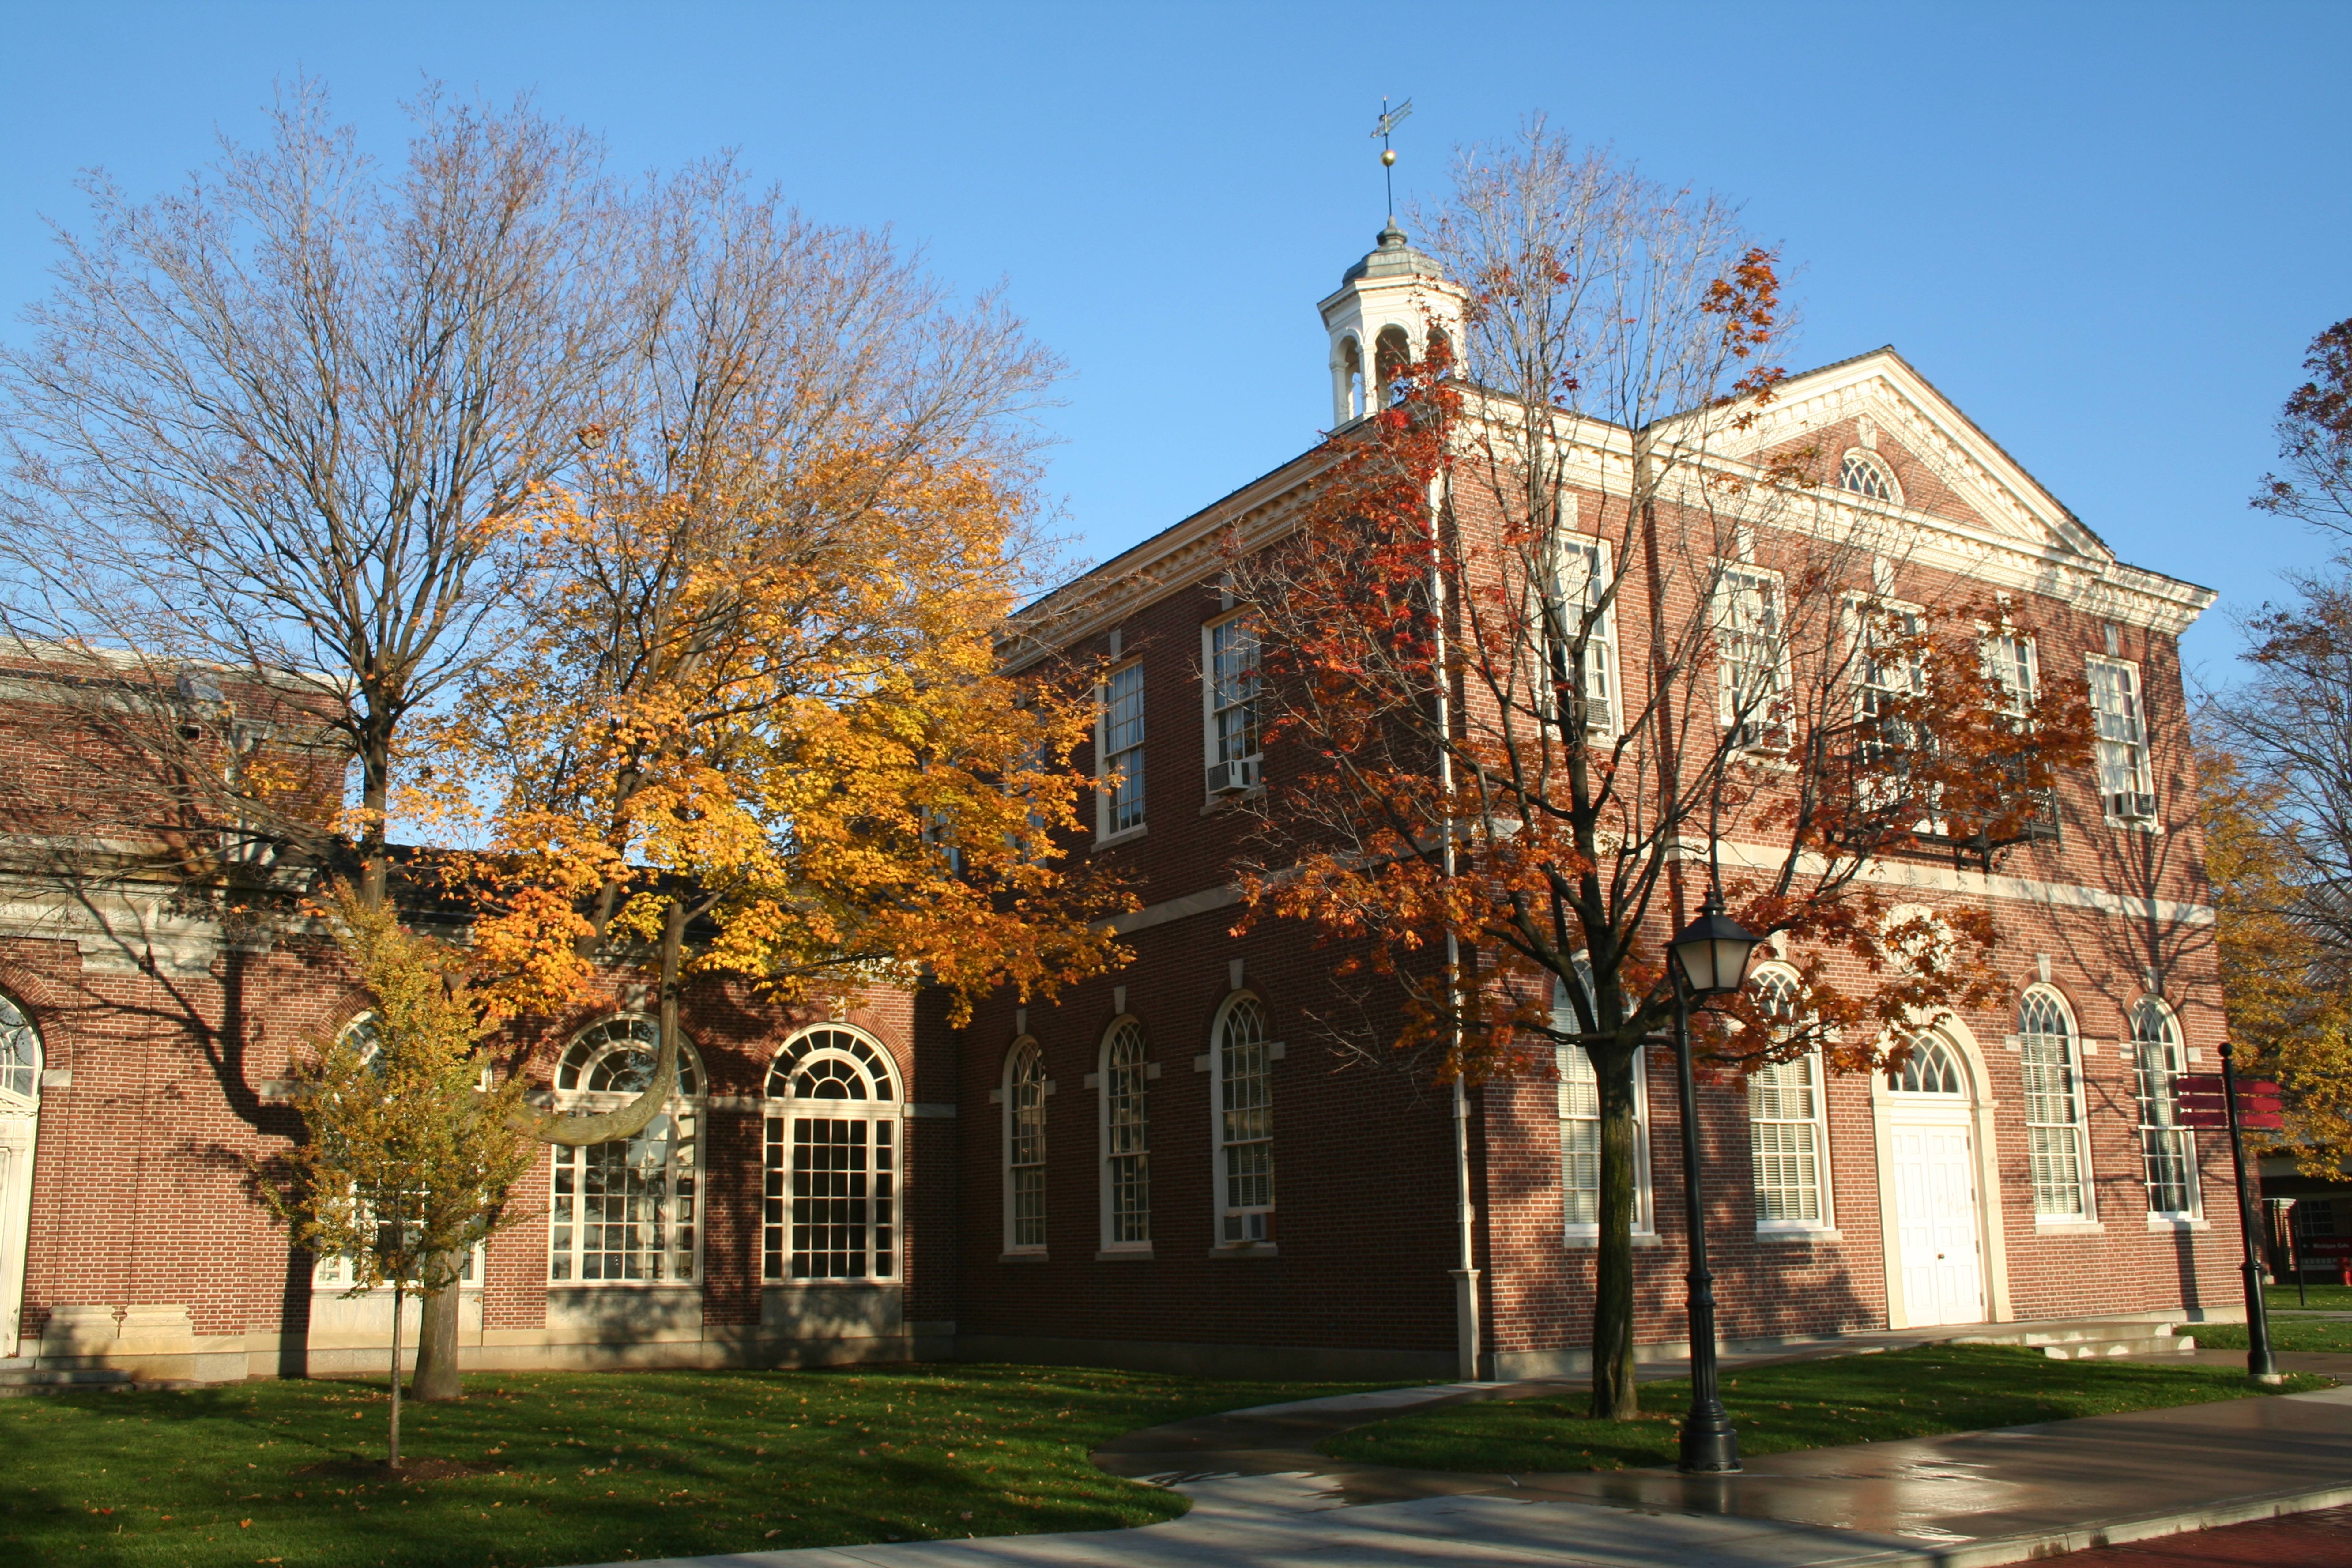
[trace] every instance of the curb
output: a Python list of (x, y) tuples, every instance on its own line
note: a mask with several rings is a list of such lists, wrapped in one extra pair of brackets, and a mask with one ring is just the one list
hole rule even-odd
[(2082, 1525), (2066, 1531), (2024, 1533), (1940, 1547), (1816, 1561), (1838, 1568), (1997, 1568), (2006, 1564), (2060, 1557), (2069, 1553), (2134, 1543), (2178, 1534), (2294, 1515), (2352, 1504), (2352, 1484), (2299, 1491), (2265, 1494), (2233, 1500), (2189, 1511)]

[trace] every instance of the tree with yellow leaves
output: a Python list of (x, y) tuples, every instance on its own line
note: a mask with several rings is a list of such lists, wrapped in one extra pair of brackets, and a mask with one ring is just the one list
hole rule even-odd
[(307, 1138), (257, 1171), (257, 1191), (302, 1248), (349, 1262), (354, 1294), (390, 1285), (394, 1294), (388, 1466), (400, 1467), (401, 1321), (406, 1293), (430, 1294), (456, 1285), (463, 1260), (474, 1247), (520, 1216), (507, 1206), (509, 1189), (531, 1163), (530, 1142), (517, 1126), (524, 1084), (519, 1077), (494, 1080), (482, 1043), (497, 1030), (494, 1015), (464, 984), (467, 959), (445, 943), (404, 929), (390, 911), (348, 883), (331, 890), (327, 907), (338, 943), (373, 1005), (362, 1024), (317, 1040), (308, 1059), (297, 1064), (295, 1098)]
[[(1121, 894), (1063, 865), (1055, 837), (1075, 832), (1078, 783), (1067, 759), (1090, 725), (1089, 692), (1017, 685), (998, 674), (998, 639), (1034, 545), (1034, 437), (1024, 419), (1055, 367), (991, 300), (957, 311), (910, 262), (874, 237), (812, 228), (719, 169), (680, 186), (664, 220), (672, 285), (613, 423), (583, 429), (580, 477), (541, 493), (530, 528), (538, 576), (516, 655), (478, 677), (434, 741), (438, 810), (474, 840), (475, 952), (506, 1005), (547, 1010), (613, 964), (642, 964), (658, 985), (661, 1043), (646, 1089), (634, 1104), (601, 1116), (541, 1116), (536, 1135), (569, 1146), (628, 1137), (655, 1116), (677, 1078), (679, 993), (692, 975), (739, 976), (783, 1003), (877, 984), (941, 984), (956, 1005), (1000, 985), (1045, 994), (1118, 959), (1102, 918), (1128, 906)], [(454, 1326), (454, 1292), (435, 1317)]]

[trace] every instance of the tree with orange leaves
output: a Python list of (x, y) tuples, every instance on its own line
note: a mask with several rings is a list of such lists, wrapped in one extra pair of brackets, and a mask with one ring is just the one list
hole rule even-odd
[[(881, 984), (944, 986), (955, 1005), (1001, 985), (1045, 994), (1118, 959), (1102, 918), (1129, 907), (1121, 894), (1066, 866), (1055, 838), (1076, 826), (1070, 750), (1090, 727), (1089, 693), (1017, 686), (996, 672), (996, 640), (1034, 549), (1031, 410), (1056, 367), (991, 300), (962, 310), (879, 237), (809, 226), (719, 166), (678, 184), (657, 225), (667, 291), (655, 302), (647, 351), (613, 397), (614, 419), (583, 429), (577, 476), (537, 496), (527, 542), (538, 567), (514, 655), (479, 675), (432, 742), (434, 778), (406, 801), (413, 817), (445, 822), (479, 914), (472, 932), (485, 994), (509, 1011), (551, 1011), (614, 966), (642, 966), (658, 994), (660, 1046), (644, 1093), (608, 1114), (536, 1116), (536, 1136), (575, 1147), (629, 1138), (652, 1121), (677, 1079), (679, 993), (695, 976), (734, 976), (785, 1004)], [(434, 1302), (434, 1323), (455, 1324), (454, 1298)]]
[[(1309, 759), (1259, 803), (1262, 858), (1244, 881), (1253, 920), (1299, 919), (1352, 951), (1339, 968), (1400, 995), (1402, 1028), (1354, 1046), (1423, 1077), (1465, 1084), (1533, 1069), (1567, 1046), (1590, 1057), (1600, 1108), (1592, 1414), (1632, 1417), (1635, 1053), (1673, 1021), (1663, 942), (1715, 879), (1737, 919), (1788, 953), (1801, 978), (1795, 995), (1746, 994), (1697, 1023), (1713, 1071), (1736, 1074), (1818, 1050), (1832, 1071), (1881, 1068), (1939, 1014), (1991, 999), (1993, 929), (1980, 911), (1895, 905), (1871, 875), (1884, 856), (1927, 847), (1990, 860), (2043, 832), (2057, 773), (2088, 758), (2085, 694), (2006, 679), (2000, 654), (2030, 633), (2013, 610), (1906, 567), (1907, 541), (1891, 519), (1842, 503), (1811, 450), (1763, 447), (1755, 416), (1773, 398), (1783, 320), (1776, 263), (1717, 201), (1657, 187), (1601, 155), (1580, 155), (1538, 123), (1517, 146), (1465, 156), (1444, 209), (1417, 219), (1461, 292), (1458, 345), (1433, 331), (1428, 361), (1402, 367), (1388, 407), (1334, 434), (1315, 499), (1283, 540), (1234, 552), (1234, 584), (1261, 618), (1267, 739)], [(1911, 576), (1926, 604), (1894, 599), (1891, 576)]]

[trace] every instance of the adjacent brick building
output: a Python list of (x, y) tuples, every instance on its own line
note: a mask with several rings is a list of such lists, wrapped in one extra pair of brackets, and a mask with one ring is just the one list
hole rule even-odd
[[(1271, 539), (1327, 459), (1310, 451), (1107, 563), (1034, 611), (1045, 652), (1107, 661), (1098, 757), (1126, 773), (1074, 852), (1114, 859), (1145, 906), (1119, 921), (1135, 962), (1048, 1005), (992, 999), (959, 1030), (926, 998), (876, 994), (840, 1017), (789, 1016), (723, 985), (697, 991), (684, 1010), (694, 1055), (670, 1114), (629, 1146), (546, 1157), (518, 1198), (540, 1214), (487, 1246), (463, 1321), (472, 1366), (768, 1363), (916, 1356), (1028, 1357), (1273, 1373), (1515, 1374), (1576, 1367), (1588, 1337), (1592, 1267), (1589, 1103), (1574, 1060), (1463, 1097), (1394, 1076), (1352, 1069), (1330, 1048), (1334, 953), (1296, 925), (1234, 934), (1247, 815), (1232, 806), (1284, 759), (1234, 755), (1226, 632), (1247, 617), (1223, 582), (1229, 538)], [(1978, 870), (1931, 855), (1889, 860), (1880, 879), (1919, 905), (1990, 908), (2015, 989), (2002, 1005), (1939, 1023), (1903, 1074), (1704, 1088), (1699, 1128), (1726, 1337), (1758, 1342), (1878, 1327), (2121, 1312), (2227, 1316), (2237, 1290), (2226, 1152), (2161, 1125), (2168, 1076), (2209, 1058), (2222, 1033), (2177, 639), (2211, 595), (2126, 564), (1890, 349), (1795, 377), (1755, 428), (1751, 457), (1803, 443), (1842, 456), (1833, 501), (1914, 540), (1881, 592), (1937, 574), (2030, 601), (2038, 668), (2093, 671), (2108, 721), (2101, 771), (2060, 791), (2057, 834)], [(296, 1255), (245, 1191), (243, 1163), (292, 1131), (281, 1083), (294, 1046), (364, 1011), (316, 930), (189, 895), (153, 862), (64, 874), (43, 846), (93, 837), (49, 724), (0, 732), (6, 765), (57, 813), (18, 805), (0, 932), (0, 1357), (210, 1377), (359, 1369), (382, 1353), (389, 1301), (346, 1295), (337, 1264)], [(1358, 417), (1391, 353), (1420, 353), (1446, 290), (1393, 229), (1326, 302), (1337, 424)], [(1680, 1144), (1670, 1061), (1645, 1063), (1637, 1337), (1655, 1354), (1681, 1342)], [(618, 977), (605, 1004), (518, 1027), (541, 1089), (581, 1107), (616, 1103), (643, 1059), (643, 999)], [(65, 711), (57, 671), (29, 649), (0, 679), (9, 712)], [(1621, 681), (1640, 675), (1638, 627), (1613, 649)], [(1758, 1142), (1786, 1154), (1759, 1194)]]

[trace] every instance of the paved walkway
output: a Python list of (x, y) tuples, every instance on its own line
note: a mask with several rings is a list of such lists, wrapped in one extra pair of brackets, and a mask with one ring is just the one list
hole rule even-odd
[[(1144, 1529), (747, 1553), (688, 1560), (698, 1568), (1192, 1568), (1210, 1563), (1276, 1568), (1424, 1568), (1460, 1563), (1513, 1568), (1976, 1568), (2352, 1501), (2352, 1387), (1912, 1440), (1759, 1457), (1738, 1476), (1696, 1479), (1664, 1470), (1522, 1476), (1446, 1474), (1336, 1462), (1312, 1454), (1315, 1440), (1384, 1412), (1436, 1401), (1548, 1391), (1524, 1384), (1395, 1390), (1260, 1408), (1130, 1434), (1097, 1457), (1106, 1468), (1172, 1484), (1194, 1503), (1186, 1517)], [(2352, 1355), (2282, 1355), (2284, 1365), (2352, 1379)]]

